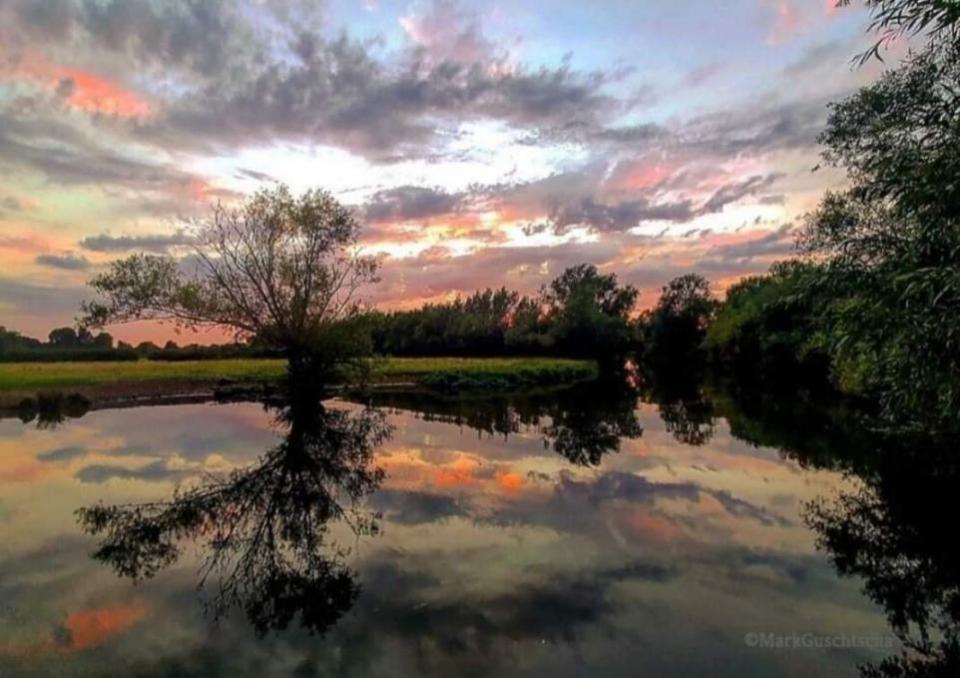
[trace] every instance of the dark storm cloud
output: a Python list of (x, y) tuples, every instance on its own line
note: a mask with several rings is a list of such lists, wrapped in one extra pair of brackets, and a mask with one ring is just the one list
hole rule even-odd
[(671, 203), (656, 204), (646, 199), (641, 199), (608, 204), (599, 203), (592, 196), (576, 203), (564, 206), (550, 216), (557, 232), (562, 232), (572, 225), (587, 225), (599, 231), (623, 231), (634, 227), (641, 221), (651, 220), (679, 222), (689, 221), (697, 214), (690, 200)]
[(401, 221), (421, 219), (447, 214), (456, 210), (461, 205), (461, 196), (448, 193), (442, 189), (411, 186), (402, 186), (375, 193), (367, 203), (364, 209), (365, 216), (370, 221)]
[(36, 264), (44, 266), (66, 270), (85, 270), (90, 267), (90, 263), (84, 256), (73, 253), (66, 253), (61, 255), (51, 254), (41, 254), (36, 256), (34, 260)]
[(761, 153), (783, 150), (816, 148), (818, 135), (823, 128), (827, 113), (827, 99), (814, 97), (771, 105), (750, 105), (697, 117), (681, 126), (676, 132), (676, 143), (678, 147), (695, 152), (731, 157), (741, 153)]
[(773, 183), (784, 176), (782, 173), (773, 173), (765, 176), (757, 175), (739, 181), (728, 183), (719, 189), (701, 206), (699, 213), (706, 214), (721, 211), (725, 206), (767, 188)]
[(114, 252), (139, 250), (163, 253), (174, 247), (193, 244), (194, 238), (181, 230), (171, 234), (154, 234), (135, 236), (126, 235), (120, 236), (113, 236), (106, 234), (85, 237), (79, 242), (80, 246), (87, 250), (99, 252)]
[(378, 161), (429, 156), (447, 137), (438, 134), (438, 124), (481, 118), (493, 118), (533, 128), (577, 120), (593, 121), (610, 114), (613, 100), (600, 91), (617, 76), (601, 72), (579, 73), (567, 68), (491, 72), (486, 64), (445, 61), (430, 65), (414, 59), (392, 67), (373, 58), (368, 45), (343, 37), (329, 42), (313, 34), (300, 34), (289, 47), (297, 57), (280, 63), (270, 62), (258, 69), (235, 71), (169, 104), (169, 114), (144, 127), (144, 132), (167, 142), (211, 146), (280, 138), (307, 140), (338, 145)]
[[(283, 139), (330, 143), (379, 160), (429, 156), (443, 141), (437, 123), (492, 117), (530, 128), (593, 122), (608, 116), (615, 101), (600, 90), (624, 76), (624, 69), (583, 73), (572, 70), (565, 61), (559, 68), (498, 68), (485, 49), (466, 50), (456, 44), (450, 55), (429, 55), (415, 46), (385, 59), (374, 57), (378, 44), (352, 40), (345, 34), (333, 40), (322, 37), (318, 12), (304, 14), (310, 7), (299, 3), (259, 4), (187, 0), (159, 3), (138, 0), (97, 3), (62, 0), (48, 3), (14, 2), (7, 8), (8, 35), (87, 52), (114, 67), (118, 53), (138, 69), (155, 68), (178, 83), (153, 117), (136, 128), (137, 138), (168, 147), (215, 149), (245, 143)], [(475, 44), (487, 44), (477, 34)]]

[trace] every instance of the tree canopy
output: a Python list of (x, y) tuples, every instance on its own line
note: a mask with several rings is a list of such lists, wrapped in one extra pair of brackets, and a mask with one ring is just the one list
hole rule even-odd
[[(168, 320), (182, 327), (215, 326), (230, 329), (240, 338), (252, 338), (287, 351), (291, 356), (307, 354), (360, 312), (356, 295), (361, 286), (376, 279), (377, 261), (357, 253), (356, 243), (361, 225), (353, 214), (326, 192), (314, 189), (296, 197), (283, 185), (258, 192), (238, 209), (217, 204), (210, 218), (195, 223), (191, 229), (193, 256), (180, 260), (167, 256), (137, 254), (112, 263), (109, 270), (90, 282), (100, 298), (84, 303), (82, 325), (94, 327), (140, 319)], [(353, 343), (342, 340), (341, 350)]]
[(827, 162), (847, 170), (848, 188), (828, 193), (807, 220), (800, 244), (818, 266), (811, 279), (810, 295), (831, 300), (823, 306), (821, 336), (832, 356), (839, 379), (851, 389), (879, 396), (890, 419), (923, 427), (957, 427), (960, 413), (960, 43), (955, 39), (960, 11), (957, 4), (927, 0), (871, 2), (879, 31), (928, 32), (928, 42), (896, 68), (845, 100), (833, 105), (822, 138)]

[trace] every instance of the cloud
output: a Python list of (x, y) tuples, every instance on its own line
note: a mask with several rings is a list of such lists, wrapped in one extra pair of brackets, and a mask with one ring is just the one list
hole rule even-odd
[(377, 192), (373, 195), (364, 208), (366, 219), (374, 222), (418, 220), (446, 214), (456, 210), (461, 202), (461, 196), (448, 193), (442, 189), (421, 187), (407, 185)]
[(572, 225), (587, 225), (599, 231), (623, 231), (637, 226), (640, 221), (660, 221), (683, 222), (691, 219), (697, 214), (690, 200), (671, 203), (656, 204), (646, 199), (641, 199), (609, 204), (598, 203), (592, 196), (575, 203), (566, 205), (560, 208), (550, 217), (559, 234)]
[(707, 251), (706, 255), (728, 261), (733, 260), (750, 260), (757, 257), (781, 256), (786, 257), (796, 251), (793, 223), (787, 223), (772, 231), (763, 234), (758, 237), (745, 241), (716, 246)]
[(379, 490), (371, 499), (371, 504), (375, 510), (382, 512), (389, 521), (407, 525), (430, 523), (447, 518), (466, 515), (466, 511), (459, 501), (446, 495), (426, 492), (394, 490), (388, 488)]
[(726, 183), (716, 190), (700, 206), (695, 206), (692, 197), (672, 202), (656, 202), (647, 198), (642, 198), (611, 203), (600, 203), (593, 197), (586, 197), (576, 202), (564, 205), (556, 209), (550, 218), (559, 234), (572, 225), (586, 225), (598, 231), (624, 231), (634, 227), (643, 221), (662, 221), (682, 223), (703, 215), (722, 211), (727, 205), (764, 190), (784, 175), (779, 172), (766, 175), (758, 175)]
[(30, 0), (13, 0), (5, 4), (7, 29), (2, 35), (13, 44), (28, 45), (38, 41), (59, 44), (91, 45), (142, 67), (164, 68), (171, 64), (190, 72), (208, 76), (222, 73), (245, 46), (256, 44), (250, 26), (237, 3), (176, 0), (158, 3), (147, 0), (125, 0), (121, 2), (86, 2), (79, 0), (61, 0), (54, 2), (34, 2)]
[(374, 59), (365, 44), (352, 41), (346, 35), (331, 41), (302, 33), (291, 47), (298, 59), (280, 64), (268, 62), (262, 68), (239, 69), (228, 79), (216, 80), (169, 103), (167, 114), (141, 127), (141, 132), (159, 142), (214, 149), (227, 145), (283, 139), (329, 144), (344, 148), (378, 162), (392, 162), (402, 158), (423, 158), (437, 152), (457, 127), (465, 121), (491, 118), (528, 128), (549, 127), (573, 121), (593, 121), (610, 115), (613, 100), (600, 90), (618, 77), (614, 73), (579, 73), (566, 66), (528, 70), (519, 67), (511, 72), (491, 72), (479, 63), (464, 64), (446, 60), (432, 65), (412, 57), (404, 64), (389, 66)]
[(0, 201), (0, 212), (6, 211), (17, 212), (24, 210), (26, 207), (26, 203), (20, 199), (14, 196), (4, 196)]
[(474, 63), (482, 61), (491, 61), (497, 56), (495, 46), (481, 34), (478, 16), (460, 8), (457, 3), (450, 0), (434, 0), (428, 12), (421, 14), (407, 14), (398, 20), (409, 38), (419, 49), (425, 59), (431, 63), (450, 61), (461, 63)]
[(82, 300), (89, 294), (85, 287), (51, 286), (0, 278), (0, 307), (6, 312), (9, 307), (23, 314), (35, 314), (42, 311), (44, 315), (55, 318), (73, 317), (79, 307)]
[(79, 445), (72, 445), (53, 449), (37, 454), (37, 459), (46, 462), (52, 462), (69, 461), (86, 455), (88, 451), (86, 447)]
[(181, 230), (180, 230), (172, 234), (154, 234), (134, 236), (129, 235), (113, 236), (106, 234), (85, 237), (78, 243), (82, 248), (97, 252), (116, 252), (136, 250), (141, 250), (161, 253), (168, 252), (170, 248), (191, 245), (194, 241), (193, 237)]
[(52, 254), (40, 254), (35, 257), (35, 263), (39, 265), (66, 270), (85, 270), (90, 267), (90, 263), (84, 256), (68, 252), (60, 255)]
[(657, 482), (648, 480), (643, 476), (619, 472), (605, 472), (592, 481), (580, 481), (565, 473), (561, 475), (555, 490), (557, 497), (566, 502), (585, 502), (592, 505), (612, 501), (626, 501), (649, 505), (660, 499), (681, 500), (697, 502), (702, 495), (713, 497), (731, 516), (751, 519), (766, 525), (789, 525), (789, 521), (761, 506), (757, 506), (734, 496), (728, 491), (708, 488), (689, 482)]
[(161, 459), (135, 468), (107, 465), (92, 465), (82, 468), (74, 476), (82, 482), (99, 484), (112, 479), (126, 479), (141, 480), (149, 482), (175, 480), (193, 474), (191, 470), (171, 467), (166, 460)]

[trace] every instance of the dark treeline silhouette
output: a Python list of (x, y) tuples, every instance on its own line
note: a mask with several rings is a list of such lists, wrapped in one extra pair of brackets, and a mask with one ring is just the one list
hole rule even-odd
[(112, 335), (102, 331), (95, 334), (86, 328), (60, 327), (51, 331), (46, 342), (0, 326), (0, 362), (113, 361), (137, 360), (143, 358), (158, 360), (194, 360), (245, 357), (271, 357), (279, 355), (278, 351), (269, 348), (257, 342), (251, 342), (204, 345), (193, 343), (182, 346), (171, 340), (160, 346), (148, 340), (135, 345), (122, 341), (115, 341)]
[(566, 270), (534, 296), (524, 296), (505, 288), (479, 291), (469, 297), (446, 303), (428, 304), (419, 309), (387, 313), (375, 312), (368, 316), (374, 351), (381, 354), (404, 356), (440, 356), (556, 355), (591, 358), (615, 365), (633, 350), (635, 341), (635, 325), (630, 316), (638, 294), (632, 286), (619, 284), (615, 275), (603, 275), (592, 265), (582, 264)]
[(16, 331), (0, 326), (0, 362), (29, 361), (88, 360), (135, 360), (138, 356), (131, 345), (115, 346), (113, 337), (108, 332), (100, 332), (95, 335), (86, 328), (59, 327), (51, 331), (46, 342), (30, 337), (25, 336)]

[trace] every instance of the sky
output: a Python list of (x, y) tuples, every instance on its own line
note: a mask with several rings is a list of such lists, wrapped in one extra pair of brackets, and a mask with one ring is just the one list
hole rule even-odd
[[(296, 191), (323, 187), (354, 209), (364, 225), (360, 246), (382, 260), (381, 282), (364, 291), (365, 301), (385, 309), (408, 308), (502, 285), (530, 294), (571, 265), (586, 262), (640, 289), (639, 309), (654, 304), (661, 286), (677, 275), (696, 271), (709, 279), (717, 295), (741, 277), (765, 272), (772, 262), (794, 255), (794, 231), (827, 188), (842, 184), (843, 174), (820, 164), (817, 136), (826, 121), (827, 105), (877, 77), (884, 64), (875, 61), (856, 69), (850, 60), (870, 43), (867, 14), (859, 3), (837, 9), (831, 0), (623, 0), (516, 2), (428, 1), (0, 0), (0, 325), (43, 338), (53, 327), (72, 324), (81, 300), (91, 296), (85, 283), (111, 261), (137, 251), (185, 256), (190, 247), (184, 224), (207, 215), (215, 201), (231, 202), (281, 181)], [(141, 323), (107, 329), (124, 341), (212, 341), (217, 335), (176, 335), (170, 326)]]

